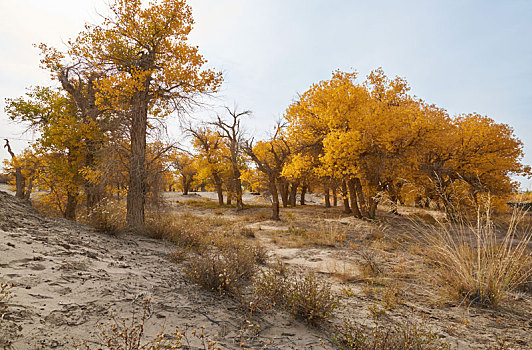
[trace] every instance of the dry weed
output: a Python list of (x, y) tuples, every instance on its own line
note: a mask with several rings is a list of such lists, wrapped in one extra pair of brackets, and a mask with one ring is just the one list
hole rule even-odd
[(365, 350), (369, 349), (378, 350), (386, 350), (390, 349), (401, 350), (436, 350), (451, 349), (450, 344), (444, 342), (439, 339), (438, 335), (429, 329), (425, 329), (421, 324), (414, 321), (407, 321), (403, 323), (398, 323), (394, 325), (381, 325), (377, 319), (373, 327), (365, 327), (356, 324), (349, 320), (345, 320), (343, 327), (339, 327), (334, 338), (335, 342), (341, 349), (350, 350)]
[(476, 227), (462, 222), (452, 225), (442, 225), (438, 228), (433, 230), (425, 230), (421, 232), (424, 242), (428, 247), (426, 256), (435, 269), (437, 280), (447, 295), (456, 300), (489, 306), (497, 306), (507, 293), (517, 288), (528, 280), (532, 274), (531, 256), (527, 248), (532, 236), (530, 231), (518, 238), (516, 227), (525, 213), (515, 212), (503, 237), (498, 238), (488, 208), (482, 216), (479, 212)]
[[(141, 301), (140, 308), (140, 312), (134, 311), (131, 318), (120, 318), (112, 314), (112, 320), (105, 325), (99, 326), (100, 332), (98, 336), (99, 340), (99, 344), (95, 347), (89, 345), (89, 341), (85, 340), (80, 344), (75, 344), (75, 349), (80, 350), (102, 349), (111, 350), (158, 350), (189, 349), (190, 345), (187, 336), (187, 330), (183, 332), (176, 328), (173, 333), (168, 334), (163, 331), (159, 332), (155, 337), (147, 340), (145, 334), (145, 325), (152, 315), (152, 310), (151, 301), (149, 298)], [(201, 328), (199, 332), (195, 329), (190, 333), (199, 340), (203, 350), (216, 350), (221, 348), (216, 346), (216, 342), (210, 340)]]

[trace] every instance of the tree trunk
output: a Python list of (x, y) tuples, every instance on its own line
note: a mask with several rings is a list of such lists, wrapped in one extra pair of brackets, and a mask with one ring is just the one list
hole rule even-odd
[(330, 200), (330, 190), (328, 186), (326, 185), (324, 185), (324, 192), (325, 198), (324, 196), (325, 204), (325, 208), (329, 208), (331, 207)]
[(369, 197), (368, 200), (368, 217), (371, 219), (375, 219), (376, 215), (376, 211), (378, 204), (378, 200), (376, 200), (372, 197)]
[(354, 182), (355, 188), (356, 193), (359, 206), (359, 209), (363, 217), (369, 217), (369, 216), (366, 203), (363, 192), (361, 182), (359, 178), (354, 178)]
[(336, 207), (337, 207), (338, 203), (337, 196), (337, 190), (336, 186), (332, 188), (333, 200), (333, 206)]
[(148, 97), (147, 93), (142, 93), (138, 92), (134, 104), (134, 109), (132, 115), (130, 135), (131, 139), (131, 145), (129, 164), (129, 184), (127, 196), (127, 203), (126, 226), (129, 230), (138, 231), (143, 231), (145, 228), (145, 198), (147, 186), (146, 165), (146, 138)]
[(214, 178), (215, 186), (218, 198), (218, 201), (219, 205), (223, 205), (224, 204), (223, 195), (222, 181), (218, 175), (214, 175), (213, 178)]
[(186, 176), (183, 175), (182, 178), (183, 191), (183, 195), (188, 195), (189, 189), (189, 183), (186, 177)]
[(24, 195), (24, 200), (29, 201), (30, 201), (31, 193), (32, 193), (34, 177), (32, 175), (29, 179), (28, 184), (28, 186)]
[(292, 207), (296, 207), (297, 191), (299, 183), (300, 182), (296, 182), (291, 184), (289, 194), (289, 205)]
[(349, 194), (348, 192), (346, 180), (342, 180), (342, 185), (341, 190), (344, 207), (344, 213), (348, 214), (352, 213), (349, 203)]
[(64, 213), (64, 218), (75, 221), (76, 217), (77, 197), (77, 195), (71, 194), (69, 191), (67, 194), (67, 200)]
[[(243, 210), (244, 207), (242, 197), (242, 184), (240, 179), (241, 175), (240, 170), (238, 166), (238, 155), (236, 149), (236, 145), (232, 145), (231, 150), (231, 160), (233, 173), (233, 177), (232, 186), (233, 192), (236, 202), (236, 207), (237, 211), (239, 210)], [(232, 143), (237, 141), (230, 140)]]
[(301, 191), (300, 203), (301, 205), (305, 205), (305, 197), (308, 187), (307, 185), (303, 185)]
[(15, 170), (16, 191), (15, 197), (22, 199), (24, 198), (25, 190), (24, 192), (25, 186), (25, 179), (23, 175), (22, 176), (22, 171), (21, 167), (16, 167)]
[(358, 206), (357, 195), (356, 187), (354, 178), (350, 178), (348, 181), (349, 195), (350, 196), (351, 208), (352, 212), (356, 218), (362, 218), (362, 215), (360, 210)]
[(279, 178), (279, 191), (280, 191), (283, 208), (287, 208), (288, 206), (289, 188), (289, 184), (286, 180), (281, 178), (280, 180)]
[(279, 199), (276, 181), (274, 177), (270, 177), (269, 182), (269, 187), (272, 198), (272, 214), (271, 219), (276, 221), (280, 220), (279, 211)]

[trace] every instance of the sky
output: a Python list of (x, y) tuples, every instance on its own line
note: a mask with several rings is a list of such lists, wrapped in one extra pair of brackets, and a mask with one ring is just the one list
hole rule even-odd
[[(254, 115), (245, 123), (249, 133), (258, 137), (265, 136), (291, 103), (312, 84), (331, 77), (333, 70), (357, 71), (362, 79), (373, 69), (382, 67), (388, 76), (403, 76), (410, 84), (412, 93), (428, 102), (447, 109), (451, 115), (476, 112), (512, 126), (524, 145), (525, 154), (524, 163), (532, 165), (532, 0), (489, 1), (447, 0), (390, 1), (338, 0), (189, 0), (195, 21), (190, 40), (208, 60), (208, 66), (224, 72), (224, 83), (220, 92), (208, 108), (194, 113), (202, 118), (213, 116), (220, 107), (226, 105), (252, 110)], [(9, 138), (15, 151), (20, 151), (35, 137), (22, 126), (9, 121), (4, 111), (4, 99), (22, 96), (29, 86), (53, 84), (48, 73), (39, 68), (39, 51), (32, 45), (43, 42), (63, 50), (66, 41), (81, 31), (86, 23), (99, 23), (111, 0), (0, 0), (0, 139)], [(172, 136), (179, 135), (178, 122), (169, 118), (168, 127)], [(520, 179), (523, 189), (532, 188), (532, 180)], [(1, 147), (0, 160), (9, 156)]]

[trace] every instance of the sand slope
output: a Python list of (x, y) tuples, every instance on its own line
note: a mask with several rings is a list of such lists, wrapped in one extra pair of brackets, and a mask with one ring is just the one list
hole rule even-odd
[(184, 279), (181, 266), (170, 261), (169, 254), (175, 250), (174, 245), (164, 241), (129, 235), (115, 237), (96, 232), (80, 224), (58, 219), (43, 218), (33, 208), (0, 191), (0, 280), (15, 284), (13, 291), (17, 294), (9, 302), (10, 307), (0, 331), (0, 338), (12, 337), (12, 346), (16, 349), (71, 349), (75, 340), (87, 339), (91, 341), (98, 341), (98, 324), (108, 322), (112, 313), (122, 316), (130, 316), (136, 302), (151, 296), (154, 313), (147, 325), (148, 335), (153, 335), (163, 329), (170, 331), (176, 327), (184, 329), (187, 324), (193, 327), (205, 326), (208, 332), (224, 348), (240, 348), (241, 343), (258, 348), (280, 349), (289, 348), (299, 349), (330, 348), (330, 344), (320, 341), (320, 334), (280, 312), (273, 312), (253, 321), (253, 327), (244, 320), (238, 301), (219, 297), (215, 294), (203, 291)]

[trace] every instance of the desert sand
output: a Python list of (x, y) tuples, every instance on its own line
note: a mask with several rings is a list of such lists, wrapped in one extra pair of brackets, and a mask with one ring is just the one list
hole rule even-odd
[[(297, 208), (292, 210), (292, 219), (275, 222), (267, 220), (245, 221), (244, 225), (255, 232), (255, 237), (268, 251), (270, 261), (281, 259), (294, 271), (315, 271), (325, 280), (330, 282), (340, 299), (340, 306), (331, 321), (319, 327), (311, 327), (278, 309), (251, 316), (247, 315), (239, 300), (203, 290), (186, 279), (182, 264), (176, 263), (171, 256), (176, 250), (175, 244), (167, 241), (128, 234), (113, 235), (97, 232), (84, 225), (65, 220), (44, 217), (29, 205), (16, 199), (9, 193), (0, 191), (0, 280), (13, 284), (14, 295), (8, 302), (9, 306), (1, 326), (0, 337), (6, 348), (21, 349), (71, 349), (85, 339), (90, 344), (98, 344), (101, 325), (109, 322), (112, 315), (130, 317), (141, 300), (150, 297), (153, 313), (146, 326), (147, 336), (152, 336), (163, 330), (169, 333), (177, 327), (182, 330), (204, 326), (207, 334), (224, 349), (250, 348), (263, 349), (334, 349), (333, 330), (346, 317), (370, 326), (372, 320), (370, 308), (376, 300), (364, 290), (364, 282), (356, 276), (361, 257), (352, 253), (352, 247), (323, 247), (285, 244), (283, 237), (288, 234), (291, 225), (332, 225), (337, 230), (342, 229), (353, 242), (369, 242), (383, 226), (340, 215), (340, 208), (332, 208), (333, 215), (321, 208)], [(431, 291), (415, 280), (405, 278), (402, 284), (402, 301), (398, 307), (385, 313), (382, 322), (400, 322), (406, 320), (417, 320), (455, 348), (461, 349), (494, 347), (503, 340), (514, 349), (526, 349), (532, 342), (532, 295), (528, 292), (517, 292), (499, 308), (491, 309), (433, 303)], [(408, 271), (409, 257), (392, 247), (383, 247), (379, 257), (384, 269), (395, 272), (401, 264)], [(213, 215), (208, 209), (179, 207), (189, 198), (197, 198), (200, 194), (185, 196), (172, 193), (166, 195), (168, 202), (178, 210), (188, 210), (197, 215)], [(233, 220), (250, 213), (239, 214), (227, 207), (220, 215)], [(192, 348), (199, 347), (198, 339), (190, 338)], [(310, 200), (310, 204), (320, 204), (317, 197)], [(248, 195), (247, 202), (257, 201), (254, 196)], [(342, 274), (350, 276), (343, 280), (337, 277)], [(201, 194), (210, 198), (215, 194)], [(268, 212), (268, 208), (254, 210)]]

